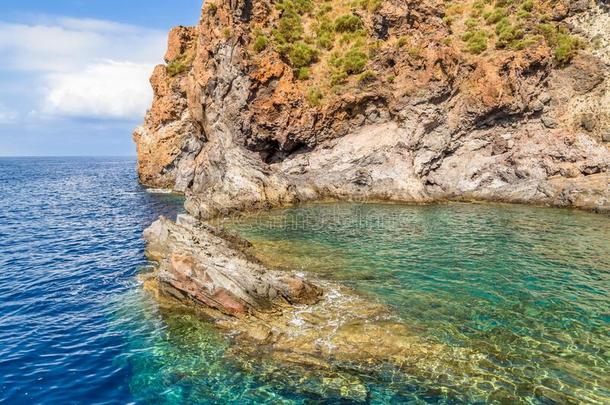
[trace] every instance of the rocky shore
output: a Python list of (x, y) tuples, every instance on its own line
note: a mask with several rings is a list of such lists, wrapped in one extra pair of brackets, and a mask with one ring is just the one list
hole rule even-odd
[(237, 358), (257, 358), (272, 369), (287, 364), (303, 368), (303, 377), (324, 379), (320, 389), (328, 390), (338, 383), (336, 395), (356, 401), (365, 401), (367, 396), (364, 386), (352, 377), (348, 379), (337, 377), (337, 370), (350, 370), (367, 374), (392, 371), (397, 382), (402, 378), (414, 378), (426, 381), (480, 374), (484, 358), (471, 350), (455, 348), (427, 341), (397, 318), (388, 307), (372, 302), (342, 286), (301, 273), (297, 274), (272, 270), (248, 254), (249, 243), (186, 215), (181, 215), (176, 222), (161, 218), (146, 230), (147, 255), (159, 265), (154, 272), (143, 276), (145, 289), (157, 297), (163, 309), (174, 311), (181, 309), (192, 310), (232, 336), (236, 343), (233, 349)]
[[(197, 305), (211, 319), (244, 339), (267, 345), (275, 357), (323, 367), (328, 358), (387, 362), (422, 373), (447, 356), (448, 348), (424, 343), (383, 308), (337, 286), (269, 268), (246, 254), (247, 242), (228, 235), (203, 221), (241, 211), (264, 209), (315, 200), (376, 200), (421, 203), (449, 200), (482, 200), (582, 208), (602, 212), (610, 212), (610, 11), (603, 1), (563, 1), (459, 2), (395, 0), (352, 2), (241, 0), (207, 0), (196, 27), (177, 27), (170, 32), (165, 65), (156, 66), (151, 81), (156, 96), (143, 125), (135, 130), (140, 181), (148, 186), (168, 188), (185, 193), (187, 214), (174, 223), (162, 217), (146, 231), (147, 253), (160, 265), (145, 283), (161, 299)], [(461, 368), (454, 360), (444, 361), (441, 370)]]

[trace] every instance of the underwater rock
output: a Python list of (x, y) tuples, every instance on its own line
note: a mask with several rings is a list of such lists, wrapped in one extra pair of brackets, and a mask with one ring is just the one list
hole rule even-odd
[[(476, 355), (467, 350), (456, 350), (441, 344), (426, 341), (397, 318), (388, 307), (371, 301), (344, 287), (322, 280), (309, 280), (303, 275), (297, 276), (286, 271), (272, 270), (243, 250), (247, 243), (234, 238), (230, 241), (217, 235), (223, 232), (186, 215), (180, 215), (176, 223), (162, 217), (145, 230), (147, 256), (157, 263), (156, 270), (145, 278), (146, 289), (156, 294), (166, 308), (191, 308), (214, 322), (217, 327), (228, 332), (239, 343), (233, 349), (253, 357), (263, 355), (274, 362), (296, 364), (322, 370), (340, 368), (369, 370), (378, 366), (388, 365), (404, 372), (430, 376), (444, 372), (458, 373), (466, 359), (477, 359)], [(355, 387), (338, 387), (331, 388), (349, 397), (367, 395), (356, 383)], [(337, 381), (329, 380), (329, 386), (335, 386)]]

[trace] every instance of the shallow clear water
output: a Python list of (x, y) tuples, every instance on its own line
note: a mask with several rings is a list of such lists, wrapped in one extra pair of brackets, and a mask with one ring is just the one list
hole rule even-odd
[(389, 304), (404, 322), (414, 326), (425, 339), (477, 350), (486, 361), (478, 362), (471, 389), (456, 397), (445, 393), (451, 381), (397, 383), (378, 375), (342, 370), (320, 382), (296, 366), (269, 364), (263, 359), (245, 358), (232, 350), (232, 341), (191, 314), (161, 311), (142, 289), (136, 275), (147, 269), (140, 232), (159, 215), (173, 216), (181, 210), (182, 198), (173, 195), (150, 193), (137, 184), (134, 160), (121, 158), (0, 159), (0, 403), (338, 403), (342, 392), (329, 388), (328, 380), (356, 381), (367, 390), (366, 400), (372, 403), (404, 403), (419, 399), (428, 403), (462, 402), (494, 392), (494, 387), (503, 386), (514, 398), (540, 403), (575, 401), (607, 402), (610, 397), (607, 375), (610, 350), (609, 255), (610, 219), (606, 216), (569, 211), (504, 206), (458, 205), (419, 207), (376, 205), (316, 205), (267, 213), (233, 224), (254, 241), (261, 253), (272, 253), (278, 265), (306, 269), (347, 284), (368, 297)]
[[(498, 400), (543, 403), (581, 401), (588, 403), (610, 403), (610, 217), (575, 211), (502, 205), (466, 204), (419, 206), (367, 204), (317, 204), (249, 216), (229, 225), (254, 243), (259, 256), (286, 268), (302, 268), (347, 285), (375, 300), (390, 305), (405, 323), (417, 329), (422, 337), (454, 347), (470, 349), (481, 356), (465, 374), (471, 389), (452, 399), (457, 401)], [(434, 391), (445, 384), (448, 390), (457, 383), (450, 378), (447, 382), (427, 381)], [(442, 399), (427, 396), (430, 403)]]

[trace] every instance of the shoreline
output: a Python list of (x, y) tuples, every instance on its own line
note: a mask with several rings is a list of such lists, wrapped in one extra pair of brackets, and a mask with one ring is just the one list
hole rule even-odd
[[(228, 315), (186, 303), (187, 307), (203, 315), (205, 321), (210, 322), (229, 338), (232, 344), (230, 351), (246, 361), (267, 361), (275, 368), (292, 367), (307, 369), (307, 376), (331, 375), (339, 369), (356, 370), (363, 375), (374, 377), (379, 369), (395, 370), (397, 376), (410, 376), (427, 381), (433, 381), (445, 375), (450, 375), (459, 381), (453, 387), (456, 391), (451, 395), (459, 395), (468, 389), (461, 383), (475, 381), (481, 374), (481, 367), (488, 367), (489, 361), (486, 351), (475, 346), (453, 347), (430, 336), (416, 324), (412, 324), (395, 308), (367, 293), (360, 293), (356, 287), (347, 288), (340, 280), (333, 280), (316, 271), (295, 273), (299, 266), (281, 266), (282, 260), (265, 260), (265, 253), (261, 250), (262, 256), (256, 255), (257, 262), (267, 269), (283, 269), (281, 274), (291, 274), (311, 283), (323, 291), (316, 302), (295, 304), (281, 300), (270, 307), (253, 311), (242, 317)], [(210, 242), (216, 246), (216, 242), (208, 240), (207, 231), (209, 224), (205, 224), (203, 232), (193, 232), (188, 229), (190, 225), (200, 223), (184, 214), (178, 220), (179, 225), (171, 225), (170, 233), (179, 233), (181, 238), (192, 232), (192, 249), (204, 248)], [(237, 239), (229, 246), (233, 250), (233, 257), (247, 257), (248, 247)], [(209, 257), (214, 264), (220, 262), (226, 267), (231, 267), (230, 263), (215, 257)], [(501, 372), (501, 366), (495, 371), (484, 369), (492, 374)], [(310, 205), (324, 205), (329, 203), (317, 201)], [(183, 307), (186, 301), (172, 301)], [(401, 205), (393, 202), (386, 205)], [(551, 210), (559, 213), (563, 210)]]

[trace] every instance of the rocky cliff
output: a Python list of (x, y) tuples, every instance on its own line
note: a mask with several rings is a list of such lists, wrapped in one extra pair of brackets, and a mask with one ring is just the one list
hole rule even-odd
[(610, 131), (610, 13), (604, 2), (551, 0), (441, 1), (368, 0), (328, 2), (309, 0), (208, 0), (203, 6), (200, 23), (195, 27), (178, 27), (171, 31), (165, 65), (156, 66), (151, 81), (156, 97), (143, 125), (135, 131), (141, 183), (186, 192), (188, 212), (203, 219), (233, 210), (254, 209), (308, 200), (363, 198), (422, 202), (446, 199), (473, 199), (571, 206), (600, 210), (610, 209), (608, 176)]

